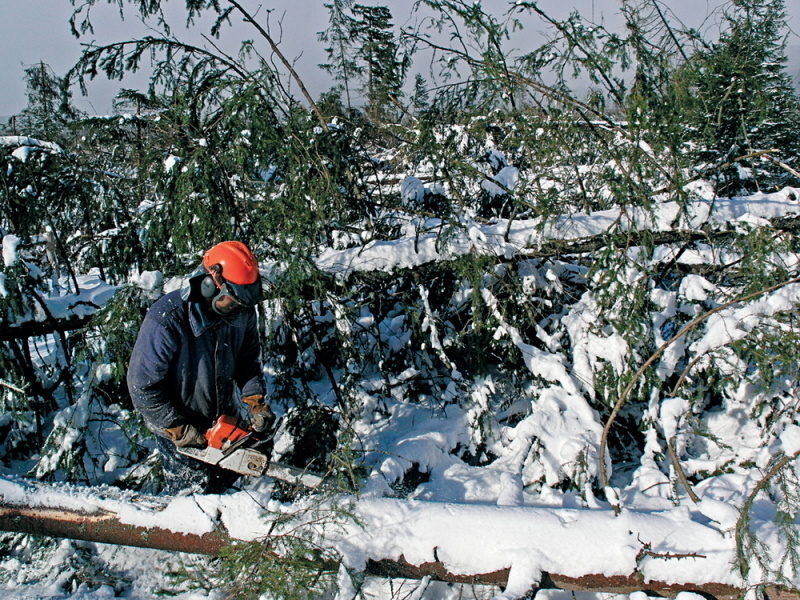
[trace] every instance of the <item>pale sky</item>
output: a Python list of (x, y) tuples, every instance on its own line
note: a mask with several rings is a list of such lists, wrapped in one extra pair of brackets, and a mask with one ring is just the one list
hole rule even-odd
[[(42, 61), (49, 65), (57, 75), (63, 75), (79, 58), (82, 43), (93, 41), (105, 43), (127, 39), (146, 31), (131, 7), (126, 5), (126, 19), (121, 21), (117, 7), (99, 3), (93, 10), (96, 36), (77, 40), (70, 33), (68, 21), (73, 9), (69, 0), (0, 0), (0, 38), (2, 45), (0, 58), (0, 116), (8, 116), (21, 110), (26, 106), (24, 68)], [(281, 48), (288, 58), (296, 60), (295, 66), (315, 97), (330, 86), (316, 65), (324, 60), (323, 45), (317, 41), (317, 33), (327, 27), (328, 12), (323, 5), (326, 0), (245, 0), (244, 5), (255, 10), (260, 6), (262, 12), (271, 7), (270, 24), (274, 35), (278, 21), (282, 19), (284, 33)], [(91, 113), (102, 114), (110, 112), (112, 95), (121, 87), (144, 88), (146, 84), (142, 77), (121, 83), (107, 81), (100, 75), (89, 87), (89, 97), (84, 99), (76, 88), (74, 94), (75, 102), (81, 109)], [(614, 22), (618, 4), (617, 0), (541, 0), (540, 7), (559, 17), (575, 9), (597, 21)], [(689, 26), (700, 27), (705, 16), (721, 4), (723, 0), (664, 0), (663, 4), (668, 6)], [(800, 0), (788, 0), (789, 25), (794, 31), (789, 37), (792, 74), (800, 78)], [(172, 0), (164, 3), (176, 17), (171, 21), (175, 36), (203, 43), (198, 34), (208, 32), (208, 26), (198, 26), (191, 32), (184, 31), (183, 0)], [(396, 25), (404, 23), (410, 14), (411, 0), (366, 0), (364, 4), (390, 6)], [(243, 35), (223, 31), (223, 38), (232, 43), (227, 49), (234, 53), (240, 39), (254, 39), (259, 43), (253, 32), (242, 27)], [(510, 4), (504, 0), (484, 0), (485, 7), (495, 5), (501, 10)]]

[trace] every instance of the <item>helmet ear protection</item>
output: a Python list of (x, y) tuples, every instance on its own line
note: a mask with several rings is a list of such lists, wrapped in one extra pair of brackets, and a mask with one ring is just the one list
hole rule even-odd
[(202, 278), (200, 285), (200, 292), (202, 296), (209, 299), (214, 297), (220, 293), (222, 287), (220, 272), (221, 270), (220, 265), (213, 265), (209, 267), (209, 274)]

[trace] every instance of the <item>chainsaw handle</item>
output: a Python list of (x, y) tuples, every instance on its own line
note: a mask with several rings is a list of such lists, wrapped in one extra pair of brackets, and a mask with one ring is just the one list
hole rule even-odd
[(223, 458), (228, 456), (236, 450), (242, 447), (252, 440), (256, 436), (256, 432), (249, 430), (246, 434), (230, 444), (227, 448), (222, 449), (223, 454)]

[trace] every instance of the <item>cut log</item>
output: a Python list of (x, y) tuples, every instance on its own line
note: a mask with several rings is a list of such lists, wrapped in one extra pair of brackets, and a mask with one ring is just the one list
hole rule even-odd
[(222, 548), (232, 541), (224, 531), (216, 531), (200, 535), (181, 533), (158, 527), (145, 527), (121, 523), (117, 515), (102, 511), (86, 512), (61, 508), (32, 508), (9, 505), (0, 499), (0, 530), (6, 531), (103, 543), (209, 555), (218, 555)]

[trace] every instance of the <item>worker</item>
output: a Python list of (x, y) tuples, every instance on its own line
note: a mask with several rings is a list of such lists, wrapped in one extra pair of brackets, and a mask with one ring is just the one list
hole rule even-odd
[(225, 241), (214, 246), (205, 253), (200, 264), (183, 288), (166, 294), (151, 306), (139, 331), (129, 364), (127, 382), (134, 407), (143, 415), (145, 423), (154, 433), (164, 473), (166, 493), (220, 493), (235, 483), (238, 474), (180, 454), (179, 447), (206, 447), (205, 433), (221, 415), (239, 416), (241, 408), (247, 407), (250, 428), (261, 434), (272, 427), (275, 417), (265, 399), (265, 391), (255, 308), (261, 299), (261, 284), (257, 259), (246, 245), (237, 241)]

